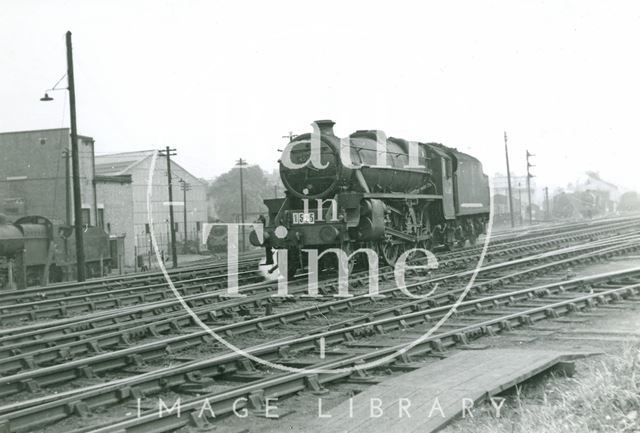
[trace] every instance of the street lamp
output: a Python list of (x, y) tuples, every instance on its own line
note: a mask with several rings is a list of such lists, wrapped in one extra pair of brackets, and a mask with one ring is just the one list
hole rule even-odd
[[(61, 88), (56, 88), (66, 75), (68, 84), (70, 112), (70, 127), (72, 170), (73, 195), (74, 207), (74, 226), (76, 245), (76, 257), (77, 279), (80, 282), (85, 281), (85, 261), (82, 220), (81, 203), (81, 195), (79, 173), (78, 140), (76, 117), (75, 90), (73, 64), (71, 32), (69, 30), (66, 34), (67, 64), (67, 73), (51, 88), (46, 91), (61, 90), (66, 90)], [(52, 101), (52, 98), (46, 93), (40, 100), (44, 102)]]

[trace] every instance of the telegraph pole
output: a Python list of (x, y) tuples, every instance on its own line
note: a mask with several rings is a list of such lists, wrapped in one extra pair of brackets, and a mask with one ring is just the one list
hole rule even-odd
[(548, 187), (545, 187), (545, 207), (546, 219), (549, 220), (550, 218), (549, 196), (548, 193)]
[(170, 222), (171, 251), (172, 255), (173, 267), (177, 268), (178, 264), (176, 244), (175, 229), (174, 217), (173, 200), (172, 188), (171, 167), (171, 163), (170, 156), (176, 155), (176, 149), (172, 149), (168, 146), (166, 146), (165, 150), (159, 150), (161, 156), (166, 156), (167, 168), (168, 192), (169, 200)]
[(505, 130), (504, 134), (505, 152), (506, 161), (507, 175), (509, 203), (510, 217), (511, 227), (515, 227), (514, 218), (514, 214), (512, 194), (511, 179), (510, 172), (509, 159), (507, 141), (507, 134)]
[(531, 192), (530, 180), (533, 176), (530, 172), (530, 168), (536, 166), (529, 163), (529, 158), (536, 155), (530, 153), (527, 149), (526, 153), (527, 169), (527, 183), (528, 205), (528, 212), (529, 224), (532, 225), (532, 213)]
[(65, 161), (65, 210), (66, 224), (70, 227), (72, 224), (71, 198), (71, 181), (69, 163), (70, 165), (70, 154), (69, 150), (63, 150), (62, 154)]
[(187, 182), (181, 178), (180, 182), (181, 184), (181, 188), (183, 192), (183, 201), (184, 233), (184, 253), (187, 253), (187, 238), (188, 234), (187, 227), (187, 191), (191, 190), (191, 185)]
[(518, 182), (518, 217), (519, 225), (523, 225), (522, 207), (521, 190), (521, 184), (522, 183)]
[[(241, 224), (245, 224), (245, 203), (244, 198), (243, 175), (243, 168), (247, 165), (246, 161), (241, 158), (237, 161), (236, 166), (238, 166), (240, 170), (240, 190), (241, 212)], [(242, 229), (242, 246), (241, 251), (245, 251), (245, 229), (244, 225), (241, 225)]]
[(83, 236), (83, 230), (81, 206), (82, 206), (79, 172), (78, 138), (76, 114), (75, 88), (73, 64), (72, 45), (72, 35), (69, 30), (66, 34), (67, 62), (67, 73), (70, 109), (71, 143), (72, 177), (73, 191), (74, 219), (74, 225), (76, 252), (77, 282), (85, 281), (86, 277), (85, 270), (85, 260)]

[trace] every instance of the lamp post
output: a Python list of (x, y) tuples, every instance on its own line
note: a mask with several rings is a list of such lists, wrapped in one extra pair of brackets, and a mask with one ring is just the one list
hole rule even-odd
[[(81, 282), (86, 280), (85, 271), (85, 261), (82, 220), (81, 203), (81, 195), (79, 171), (78, 138), (76, 116), (75, 87), (74, 77), (71, 33), (69, 30), (66, 34), (67, 73), (66, 75), (68, 84), (70, 112), (70, 126), (72, 174), (73, 196), (75, 242), (76, 246), (76, 257), (77, 281)], [(54, 100), (46, 92), (41, 101), (51, 101)], [(51, 90), (63, 90), (55, 87), (62, 81), (62, 77)]]

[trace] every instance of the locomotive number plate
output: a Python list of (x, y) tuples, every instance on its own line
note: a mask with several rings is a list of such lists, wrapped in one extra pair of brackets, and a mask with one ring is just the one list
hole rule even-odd
[(293, 220), (293, 224), (314, 224), (315, 222), (315, 217), (314, 213), (297, 212), (292, 214)]

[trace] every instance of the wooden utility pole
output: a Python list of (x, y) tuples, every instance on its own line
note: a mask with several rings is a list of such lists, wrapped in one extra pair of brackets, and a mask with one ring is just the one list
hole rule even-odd
[(549, 220), (550, 218), (550, 211), (549, 200), (548, 187), (545, 187), (545, 206), (546, 220)]
[(168, 145), (164, 150), (159, 151), (161, 156), (166, 156), (167, 168), (168, 194), (169, 201), (170, 221), (170, 228), (171, 248), (173, 267), (177, 268), (178, 264), (176, 243), (175, 230), (174, 216), (173, 201), (172, 186), (171, 167), (171, 163), (170, 156), (176, 155), (176, 149), (171, 149)]
[(510, 173), (509, 158), (507, 142), (507, 134), (505, 130), (504, 135), (505, 151), (506, 163), (507, 173), (508, 193), (510, 217), (511, 227), (515, 227), (514, 217), (513, 200), (512, 195), (511, 178)]
[(518, 219), (519, 225), (523, 225), (522, 205), (521, 192), (521, 184), (522, 183), (518, 182)]
[(74, 218), (74, 224), (76, 251), (76, 259), (77, 281), (81, 282), (86, 280), (85, 265), (85, 258), (83, 237), (82, 206), (79, 172), (78, 138), (76, 114), (75, 88), (73, 64), (72, 45), (72, 35), (69, 30), (66, 34), (67, 62), (67, 73), (70, 109), (71, 143), (72, 176), (73, 192)]
[(187, 226), (187, 191), (191, 190), (191, 185), (187, 182), (181, 178), (180, 182), (181, 184), (181, 188), (183, 192), (183, 208), (184, 230), (184, 246), (183, 251), (186, 255), (187, 251), (187, 239), (188, 235)]
[(533, 176), (534, 177), (530, 172), (530, 168), (535, 166), (529, 162), (529, 158), (536, 155), (530, 154), (527, 149), (526, 153), (527, 169), (527, 183), (528, 205), (528, 213), (529, 223), (531, 226), (532, 222), (532, 213), (531, 192), (530, 180)]
[(70, 163), (70, 154), (69, 150), (63, 150), (62, 154), (65, 161), (65, 210), (66, 225), (70, 226), (72, 225), (71, 194), (71, 188)]
[[(246, 161), (241, 158), (236, 163), (240, 170), (240, 188), (241, 220), (241, 224), (245, 224), (245, 204), (244, 197), (243, 174), (243, 168), (247, 165)], [(242, 235), (242, 246), (241, 251), (245, 250), (246, 241), (245, 237), (245, 229), (244, 225), (241, 225)]]

